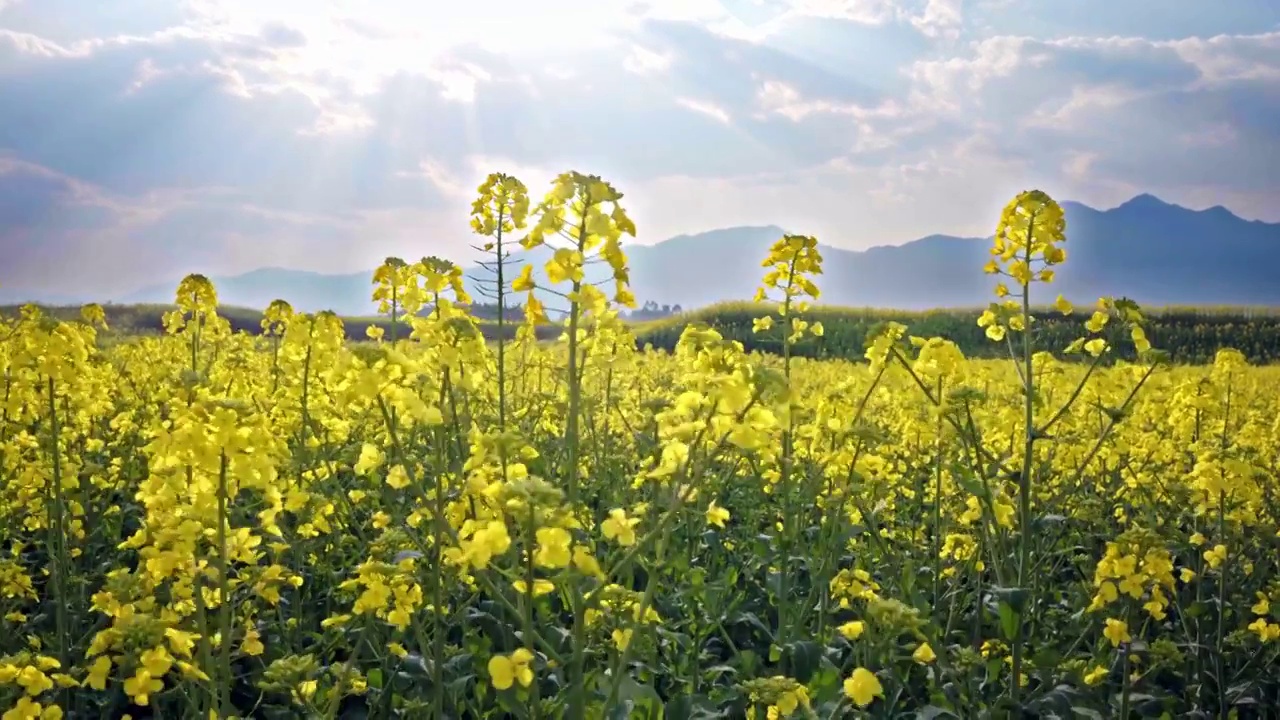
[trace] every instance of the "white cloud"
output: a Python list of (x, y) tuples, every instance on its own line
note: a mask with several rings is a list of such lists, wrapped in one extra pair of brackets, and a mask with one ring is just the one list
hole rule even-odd
[(442, 88), (441, 96), (446, 99), (469, 104), (475, 100), (476, 88), (479, 83), (491, 81), (492, 76), (482, 68), (470, 63), (462, 63), (455, 66), (430, 70), (426, 75), (441, 84)]
[(17, 52), (27, 55), (45, 57), (69, 57), (88, 53), (83, 50), (75, 50), (65, 47), (60, 44), (29, 33), (20, 32), (0, 27), (0, 48), (7, 45)]
[(905, 69), (904, 73), (912, 82), (912, 99), (916, 104), (925, 105), (933, 112), (957, 112), (964, 103), (993, 79), (1008, 76), (1021, 69), (1033, 70), (1044, 64), (1045, 55), (1024, 52), (1031, 39), (1020, 37), (1000, 36), (973, 42), (971, 55), (917, 61)]
[(835, 115), (846, 116), (856, 121), (864, 121), (874, 119), (891, 119), (901, 115), (901, 107), (895, 100), (889, 100), (872, 107), (864, 107), (855, 103), (841, 102), (825, 99), (806, 98), (794, 87), (784, 82), (776, 80), (764, 80), (759, 86), (756, 95), (756, 102), (765, 112), (780, 115), (794, 122), (800, 122), (811, 116), (818, 115)]
[(895, 22), (909, 24), (928, 38), (954, 40), (959, 37), (963, 21), (962, 0), (786, 0), (787, 11), (774, 23), (797, 17), (820, 18), (849, 21), (874, 26), (880, 26)]
[(1194, 132), (1181, 133), (1178, 138), (1181, 143), (1188, 146), (1221, 147), (1231, 145), (1239, 140), (1239, 132), (1228, 122), (1218, 122), (1209, 125)]
[(731, 118), (727, 111), (720, 107), (710, 102), (689, 98), (679, 97), (675, 99), (677, 104), (694, 112), (702, 114), (712, 118), (719, 122), (727, 125), (731, 122)]
[(1091, 116), (1101, 110), (1118, 108), (1140, 97), (1143, 93), (1121, 85), (1100, 84), (1100, 85), (1071, 87), (1064, 98), (1051, 98), (1033, 109), (1022, 123), (1029, 126), (1055, 127), (1087, 122)]
[(911, 24), (928, 37), (940, 37), (953, 40), (959, 36), (962, 19), (961, 0), (929, 0), (921, 14), (910, 19)]
[(1063, 165), (1062, 172), (1070, 179), (1077, 182), (1081, 182), (1088, 179), (1092, 167), (1099, 157), (1099, 153), (1086, 151), (1076, 151), (1069, 154)]
[(846, 20), (875, 25), (887, 23), (901, 16), (902, 12), (897, 0), (791, 0), (790, 5), (791, 11), (797, 15)]
[(661, 53), (652, 51), (638, 44), (632, 44), (630, 51), (623, 61), (624, 67), (630, 72), (640, 75), (647, 75), (659, 73), (666, 70), (670, 67), (673, 57), (671, 53)]
[(399, 171), (397, 176), (424, 180), (432, 187), (456, 201), (461, 200), (469, 200), (470, 185), (463, 182), (461, 178), (441, 163), (431, 158), (426, 158), (420, 161), (416, 171)]
[(1203, 81), (1208, 84), (1227, 82), (1235, 80), (1254, 80), (1268, 82), (1280, 82), (1280, 31), (1245, 36), (1217, 36), (1209, 38), (1187, 38), (1158, 44), (1172, 48), (1184, 60), (1198, 68), (1203, 75)]
[(777, 80), (766, 80), (761, 84), (757, 93), (757, 102), (765, 111), (779, 114), (794, 121), (798, 121), (821, 108), (815, 103), (803, 101), (798, 92), (792, 87)]

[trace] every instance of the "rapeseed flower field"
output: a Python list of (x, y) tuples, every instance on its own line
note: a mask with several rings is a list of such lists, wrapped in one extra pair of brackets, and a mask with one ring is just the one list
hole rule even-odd
[[(388, 261), (374, 275), (371, 292), (394, 322), (363, 345), (347, 343), (336, 315), (296, 313), (282, 300), (266, 312), (262, 336), (232, 333), (216, 313), (216, 287), (199, 275), (183, 280), (164, 336), (101, 343), (102, 308), (87, 305), (81, 322), (56, 322), (33, 308), (0, 326), (0, 703), (4, 718), (684, 718), (1275, 717), (1280, 690), (1280, 484), (1280, 373), (1224, 347), (1207, 366), (1173, 366), (1147, 341), (1138, 305), (1105, 297), (1087, 311), (1086, 335), (1066, 347), (1039, 347), (1031, 304), (1053, 302), (1052, 280), (1070, 245), (1059, 206), (1037, 190), (1016, 196), (999, 217), (990, 263), (994, 301), (978, 322), (1008, 360), (967, 360), (953, 343), (886, 323), (856, 361), (793, 357), (791, 345), (824, 329), (805, 315), (820, 297), (822, 260), (813, 237), (783, 236), (763, 260), (757, 329), (786, 328), (780, 355), (751, 355), (707, 325), (686, 327), (673, 353), (638, 348), (617, 308), (633, 304), (621, 236), (636, 233), (618, 191), (598, 177), (566, 172), (536, 204), (516, 178), (493, 174), (480, 189), (472, 221), (490, 256), (495, 297), (526, 294), (514, 340), (487, 343), (468, 313), (460, 268), (442, 260)], [(533, 327), (548, 322), (531, 271), (504, 263), (514, 244), (555, 246), (546, 286), (572, 303), (560, 342), (538, 342)], [(612, 267), (614, 287), (584, 285), (582, 267), (595, 261)], [(1138, 362), (1116, 361), (1102, 331), (1131, 340)], [(1080, 312), (1058, 297), (1053, 312)]]

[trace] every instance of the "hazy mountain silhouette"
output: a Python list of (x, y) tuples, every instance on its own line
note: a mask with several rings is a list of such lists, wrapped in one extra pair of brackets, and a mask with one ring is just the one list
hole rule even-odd
[[(1065, 202), (1068, 258), (1052, 287), (1043, 288), (1046, 302), (1059, 292), (1078, 302), (1088, 302), (1103, 294), (1128, 296), (1146, 304), (1225, 304), (1280, 305), (1280, 224), (1243, 220), (1221, 206), (1198, 211), (1170, 204), (1144, 193), (1113, 209), (1102, 211), (1074, 202)], [(994, 279), (980, 272), (988, 257), (989, 239), (934, 235), (896, 246), (880, 246), (857, 252), (823, 245), (825, 273), (819, 280), (823, 303), (912, 309), (979, 305), (991, 301)], [(637, 299), (692, 308), (720, 301), (751, 298), (763, 272), (760, 265), (769, 245), (784, 232), (779, 227), (736, 227), (674, 237), (652, 246), (628, 246), (633, 291)], [(272, 268), (227, 278), (214, 278), (223, 304), (262, 307), (281, 296), (301, 310), (332, 309), (343, 314), (371, 314), (371, 270), (340, 275)], [(145, 289), (119, 299), (123, 302), (170, 302), (177, 281)], [(512, 264), (535, 263), (535, 277), (543, 279), (542, 265), (551, 254), (547, 247), (513, 254)], [(587, 281), (605, 281), (610, 269), (602, 264), (587, 268)], [(563, 305), (562, 299), (544, 294), (543, 299), (551, 308)], [(468, 276), (482, 275), (479, 267), (470, 267)]]
[[(312, 311), (332, 309), (343, 314), (368, 314), (377, 308), (370, 302), (372, 271), (346, 274), (329, 274), (281, 268), (265, 268), (234, 276), (210, 278), (215, 284), (220, 304), (263, 309), (277, 298), (285, 298), (299, 310)], [(170, 283), (148, 287), (126, 296), (119, 301), (125, 303), (171, 303), (180, 278)]]

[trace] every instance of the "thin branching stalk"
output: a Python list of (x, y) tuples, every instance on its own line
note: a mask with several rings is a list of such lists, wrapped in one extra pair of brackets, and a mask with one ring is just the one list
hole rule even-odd
[(230, 521), (228, 510), (229, 491), (228, 486), (228, 458), (224, 450), (220, 455), (217, 491), (217, 511), (218, 527), (216, 533), (218, 552), (216, 559), (219, 576), (219, 631), (220, 635), (218, 671), (215, 676), (218, 682), (218, 699), (219, 712), (222, 717), (230, 717), (234, 711), (231, 701), (231, 688), (234, 677), (231, 662), (232, 632), (232, 600), (231, 596), (229, 550), (227, 529)]
[[(1021, 294), (1023, 329), (1022, 334), (1022, 375), (1024, 395), (1024, 444), (1019, 482), (1019, 531), (1017, 569), (1017, 593), (1024, 593), (1030, 561), (1032, 539), (1031, 498), (1033, 478), (1032, 473), (1036, 435), (1034, 412), (1036, 385), (1033, 370), (1032, 341), (1031, 336), (1030, 275), (1026, 281), (1022, 283)], [(1013, 639), (1011, 696), (1016, 705), (1020, 697), (1023, 657), (1026, 631), (1025, 606), (1020, 601), (1014, 609), (1016, 616), (1016, 631)], [(1030, 273), (1036, 212), (1032, 212), (1027, 223), (1028, 229), (1023, 259)]]
[(66, 503), (63, 485), (60, 438), (61, 430), (56, 402), (56, 383), (51, 376), (47, 381), (47, 392), (51, 439), (50, 446), (52, 464), (51, 489), (53, 516), (50, 526), (50, 546), (53, 556), (52, 569), (54, 576), (55, 595), (54, 600), (58, 658), (65, 666), (69, 661), (70, 649), (69, 626), (67, 606), (70, 601), (67, 584), (68, 558), (66, 543)]

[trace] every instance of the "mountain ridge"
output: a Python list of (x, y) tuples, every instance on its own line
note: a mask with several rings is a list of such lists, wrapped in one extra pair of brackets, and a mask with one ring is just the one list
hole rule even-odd
[[(1154, 305), (1280, 305), (1280, 224), (1243, 219), (1220, 205), (1195, 211), (1144, 192), (1112, 208), (1100, 210), (1075, 201), (1064, 201), (1068, 257), (1052, 287), (1037, 290), (1087, 302), (1101, 295), (1122, 295)], [(901, 244), (850, 250), (823, 244), (824, 274), (816, 280), (823, 293), (820, 302), (839, 305), (891, 307), (905, 310), (967, 306), (990, 302), (995, 279), (980, 272), (988, 257), (989, 239), (936, 233)], [(677, 235), (652, 245), (626, 244), (634, 294), (641, 304), (650, 300), (691, 309), (723, 301), (751, 298), (762, 274), (760, 264), (770, 244), (786, 231), (775, 224), (731, 227)], [(280, 296), (302, 311), (330, 309), (345, 315), (367, 315), (377, 310), (370, 299), (372, 271), (335, 274), (281, 268), (260, 268), (233, 276), (213, 278), (222, 303), (259, 309)], [(119, 303), (170, 302), (176, 279), (126, 294)], [(542, 268), (551, 251), (542, 247), (512, 254), (512, 264), (533, 263), (535, 279), (545, 279)], [(607, 281), (609, 268), (598, 264), (585, 269), (588, 282)], [(467, 289), (479, 300), (475, 279), (479, 267), (467, 266)], [(544, 292), (539, 297), (553, 309), (564, 301)]]

